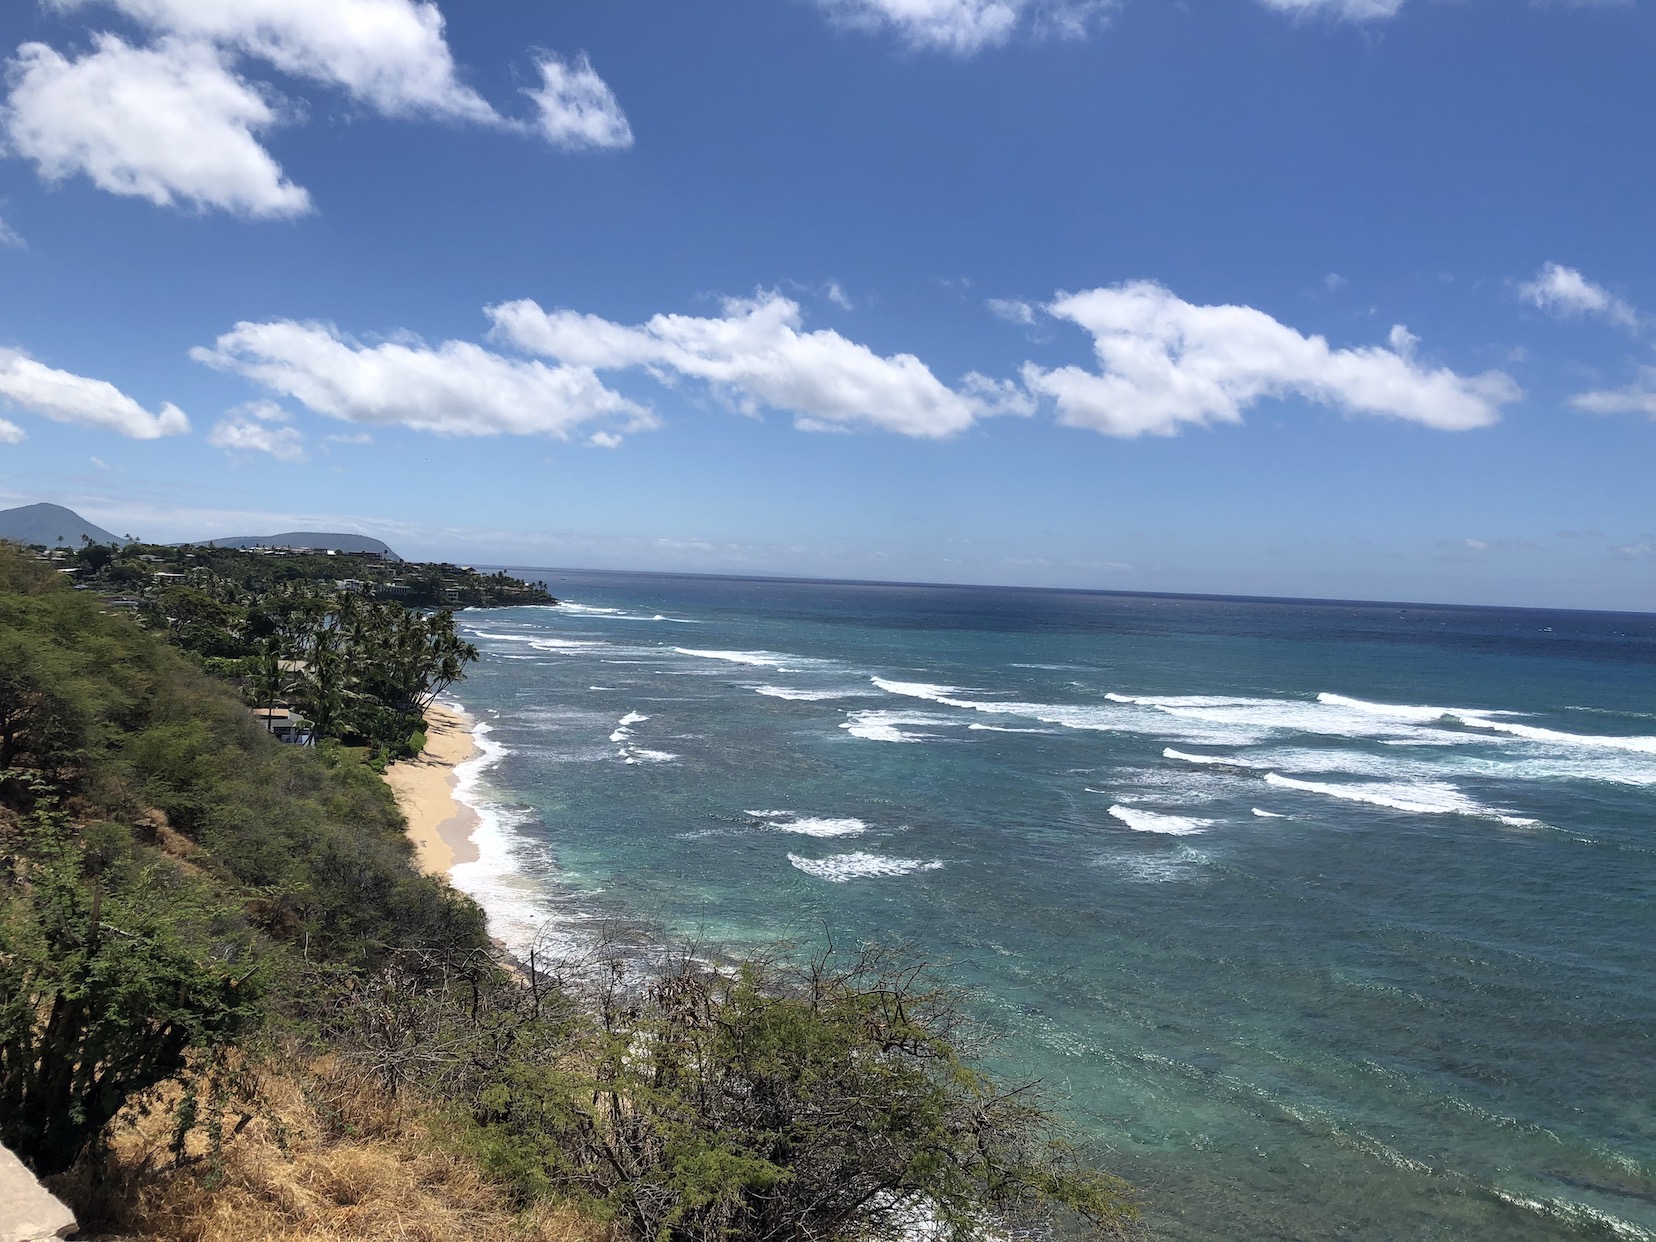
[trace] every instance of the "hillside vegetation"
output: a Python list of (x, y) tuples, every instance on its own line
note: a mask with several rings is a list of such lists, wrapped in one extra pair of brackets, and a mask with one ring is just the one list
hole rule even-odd
[(480, 909), (439, 880), (415, 874), (402, 820), (385, 785), (354, 751), (278, 745), (236, 692), (171, 642), (42, 563), (0, 544), (0, 1138), (72, 1200), (87, 1222), (155, 1239), (599, 1237), (647, 1242), (896, 1238), (921, 1225), (958, 1236), (1023, 1228), (1118, 1232), (1133, 1215), (1124, 1187), (1080, 1159), (1029, 1086), (1003, 1086), (968, 1065), (959, 999), (922, 969), (876, 950), (800, 963), (783, 958), (710, 968), (698, 954), (595, 950), (585, 961), (504, 963), (488, 941)]

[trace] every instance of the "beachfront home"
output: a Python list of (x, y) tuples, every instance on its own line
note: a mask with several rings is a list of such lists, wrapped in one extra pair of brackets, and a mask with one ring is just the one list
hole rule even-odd
[(314, 737), (311, 723), (287, 707), (254, 708), (254, 715), (278, 741), (288, 744), (306, 746), (313, 745)]

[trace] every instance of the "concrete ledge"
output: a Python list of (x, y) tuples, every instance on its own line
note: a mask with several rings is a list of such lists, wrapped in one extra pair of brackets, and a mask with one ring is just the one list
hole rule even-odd
[(77, 1226), (73, 1214), (41, 1186), (34, 1176), (13, 1153), (0, 1146), (0, 1242), (40, 1242), (72, 1236)]

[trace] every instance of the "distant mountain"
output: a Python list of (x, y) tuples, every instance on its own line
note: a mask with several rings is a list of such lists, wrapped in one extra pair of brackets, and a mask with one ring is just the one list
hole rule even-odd
[(265, 536), (242, 536), (193, 541), (208, 546), (228, 548), (267, 547), (330, 549), (341, 552), (377, 554), (392, 562), (403, 560), (380, 540), (355, 534), (320, 532), (287, 532)]
[(129, 541), (86, 521), (70, 509), (50, 503), (37, 503), (0, 512), (0, 538), (15, 541), (27, 545), (41, 545), (51, 548), (61, 546), (73, 549), (81, 547), (83, 535), (96, 543), (121, 545)]

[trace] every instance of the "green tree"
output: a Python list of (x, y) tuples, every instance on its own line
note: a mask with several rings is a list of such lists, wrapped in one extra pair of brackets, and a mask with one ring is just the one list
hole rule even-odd
[(0, 864), (15, 894), (0, 908), (0, 1137), (42, 1176), (67, 1169), (132, 1095), (180, 1072), (190, 1053), (225, 1043), (256, 1018), (259, 991), (248, 932), (237, 911), (215, 896), (208, 885), (160, 857), (136, 858), (129, 831), (114, 823), (78, 835), (40, 783), (38, 808), (0, 841)]
[(355, 991), (338, 1029), (339, 1043), (392, 1084), (402, 1079), (459, 1096), (473, 1117), (472, 1146), (490, 1167), (534, 1195), (571, 1196), (598, 1205), (647, 1242), (895, 1242), (924, 1224), (955, 1238), (995, 1236), (1061, 1222), (1084, 1233), (1120, 1234), (1136, 1214), (1126, 1185), (1084, 1162), (1031, 1083), (1006, 1085), (969, 1063), (960, 994), (897, 955), (874, 949), (844, 960), (829, 956), (804, 965), (751, 960), (732, 970), (712, 969), (687, 953), (641, 984), (636, 965), (621, 958), (578, 966), (557, 988), (537, 974), (527, 987), (488, 989), (473, 978), (447, 984), (391, 982)]

